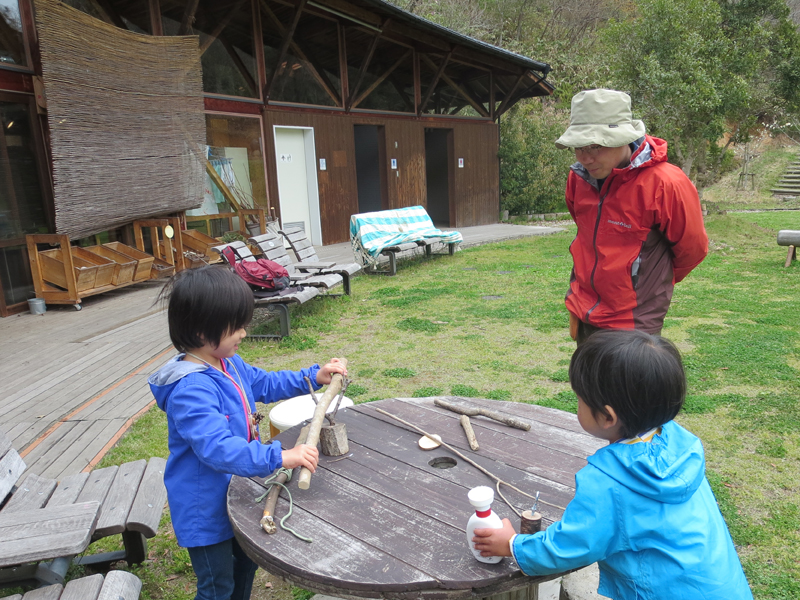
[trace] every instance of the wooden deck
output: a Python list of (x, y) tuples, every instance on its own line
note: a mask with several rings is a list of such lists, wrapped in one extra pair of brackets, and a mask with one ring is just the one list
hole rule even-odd
[[(23, 456), (29, 472), (56, 479), (91, 468), (124, 432), (138, 415), (145, 411), (154, 401), (145, 380), (173, 355), (168, 335), (165, 312), (153, 305), (163, 281), (147, 281), (128, 287), (84, 299), (81, 312), (70, 306), (48, 305), (44, 315), (22, 314), (0, 319), (0, 338), (8, 352), (0, 385), (0, 429), (10, 437), (14, 446)], [(555, 232), (555, 228), (497, 225), (461, 228), (465, 247), (503, 240)], [(353, 255), (349, 243), (316, 248), (321, 259), (352, 263)]]

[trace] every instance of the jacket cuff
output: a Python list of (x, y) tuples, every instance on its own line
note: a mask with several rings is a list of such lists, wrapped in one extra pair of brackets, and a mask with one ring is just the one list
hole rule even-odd
[(321, 389), (324, 385), (317, 383), (317, 375), (321, 368), (319, 364), (313, 364), (309, 369), (310, 373), (309, 378), (315, 391)]

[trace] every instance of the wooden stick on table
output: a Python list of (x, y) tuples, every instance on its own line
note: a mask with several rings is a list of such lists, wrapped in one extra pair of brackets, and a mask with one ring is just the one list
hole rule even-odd
[(460, 423), (465, 432), (468, 441), (471, 449), (475, 451), (479, 450), (479, 445), (475, 433), (473, 429), (468, 415), (462, 415), (460, 418)]
[[(273, 534), (277, 531), (277, 528), (274, 519), (275, 512), (279, 496), (282, 489), (281, 485), (273, 485), (270, 490), (265, 501), (265, 506), (260, 524), (266, 533)], [(309, 426), (305, 426), (301, 430), (296, 441), (295, 446), (302, 444), (306, 442)], [(290, 475), (286, 472), (282, 472), (275, 478), (274, 483), (279, 484), (285, 484)]]
[[(337, 395), (341, 389), (343, 384), (343, 378), (341, 374), (335, 372), (328, 387), (318, 402), (312, 419), (309, 428), (307, 439), (305, 443), (312, 446), (316, 446), (319, 441), (319, 436), (326, 413), (327, 409), (331, 402)], [(311, 472), (308, 468), (302, 467), (298, 481), (298, 487), (304, 490), (310, 488)], [(347, 360), (343, 358), (339, 359), (345, 368), (347, 365)]]
[(477, 416), (483, 416), (525, 431), (529, 431), (531, 427), (530, 423), (518, 418), (512, 417), (493, 410), (466, 403), (458, 402), (453, 402), (440, 398), (438, 398), (433, 401), (435, 405), (459, 414), (472, 417)]

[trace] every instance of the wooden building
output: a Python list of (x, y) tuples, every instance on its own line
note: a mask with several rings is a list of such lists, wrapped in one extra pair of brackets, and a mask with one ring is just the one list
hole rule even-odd
[[(241, 194), (285, 225), (302, 223), (316, 245), (347, 241), (350, 215), (355, 213), (423, 204), (437, 225), (453, 228), (497, 222), (499, 213), (498, 118), (520, 99), (551, 94), (553, 87), (546, 81), (549, 65), (474, 40), (410, 14), (383, 0), (67, 0), (66, 4), (120, 29), (152, 36), (194, 35), (199, 36), (208, 157), (227, 168)], [(42, 67), (37, 38), (35, 0), (7, 0), (0, 5), (0, 309), (3, 316), (25, 308), (32, 291), (24, 234), (55, 232), (50, 134), (41, 88)], [(227, 227), (210, 192), (202, 208), (187, 212), (189, 225), (217, 235)], [(124, 229), (96, 233), (104, 239), (124, 239)]]

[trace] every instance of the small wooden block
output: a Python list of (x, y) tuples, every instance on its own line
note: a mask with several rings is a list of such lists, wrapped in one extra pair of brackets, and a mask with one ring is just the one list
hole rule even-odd
[(344, 423), (337, 423), (332, 426), (323, 426), (320, 431), (320, 443), (322, 453), (327, 456), (340, 456), (349, 453), (349, 443), (347, 437), (346, 427)]
[(527, 510), (522, 513), (520, 530), (522, 534), (532, 534), (541, 530), (542, 516), (539, 512), (533, 513), (529, 510)]

